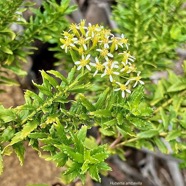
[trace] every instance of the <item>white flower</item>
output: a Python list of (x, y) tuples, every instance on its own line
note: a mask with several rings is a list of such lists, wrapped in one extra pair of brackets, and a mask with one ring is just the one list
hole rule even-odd
[(98, 72), (99, 71), (103, 71), (104, 67), (104, 65), (100, 63), (97, 57), (96, 56), (95, 61), (97, 63), (90, 63), (90, 65), (96, 68), (96, 70), (94, 74), (92, 75), (95, 76)]
[(73, 47), (75, 47), (75, 43), (77, 42), (77, 38), (68, 38), (64, 39), (60, 39), (60, 42), (64, 44), (60, 47), (63, 49), (65, 49), (66, 54), (68, 50), (68, 48)]
[(123, 45), (124, 43), (128, 51), (128, 39), (125, 38), (124, 34), (122, 34), (119, 40), (118, 44), (123, 48)]
[(124, 51), (123, 53), (119, 53), (119, 55), (122, 55), (122, 63), (125, 64), (130, 64), (128, 65), (132, 64), (128, 61), (134, 62), (135, 58), (136, 57), (131, 56), (130, 53), (131, 52), (128, 52)]
[(76, 43), (80, 45), (81, 47), (82, 45), (85, 51), (87, 50), (87, 41), (91, 39), (91, 37), (87, 37), (87, 38), (80, 37), (78, 41)]
[(101, 56), (105, 58), (107, 61), (109, 56), (110, 57), (113, 58), (113, 55), (110, 53), (109, 53), (108, 49), (104, 48), (105, 49), (96, 49), (96, 51), (99, 51)]
[(138, 82), (139, 83), (143, 85), (144, 83), (141, 79), (140, 73), (142, 72), (138, 72), (136, 77), (131, 78), (131, 79), (128, 81), (133, 80), (135, 81), (135, 85), (134, 83), (133, 88), (137, 86)]
[(109, 77), (110, 82), (113, 82), (113, 75), (119, 75), (119, 72), (113, 71), (113, 66), (109, 67), (106, 67), (104, 73), (100, 76), (103, 77), (106, 75), (110, 76)]
[(119, 68), (118, 63), (117, 61), (114, 61), (110, 59), (107, 59), (109, 60), (105, 60), (107, 61), (103, 63), (104, 66), (110, 68)]
[(104, 46), (104, 48), (109, 48), (109, 43), (113, 42), (110, 40), (109, 41), (109, 36), (108, 36), (106, 37), (105, 37), (98, 42), (102, 43)]
[(82, 59), (80, 61), (76, 61), (75, 64), (78, 65), (79, 65), (77, 69), (77, 70), (81, 70), (79, 69), (86, 67), (90, 72), (91, 70), (91, 69), (89, 65), (90, 61), (90, 54), (86, 56), (86, 59), (83, 54), (82, 56)]
[(113, 90), (116, 91), (120, 91), (121, 89), (122, 93), (122, 97), (124, 98), (125, 96), (125, 92), (130, 93), (131, 93), (130, 89), (127, 88), (127, 86), (129, 82), (128, 82), (125, 84), (121, 84), (120, 82), (116, 82), (116, 85), (117, 83), (120, 87), (116, 89)]

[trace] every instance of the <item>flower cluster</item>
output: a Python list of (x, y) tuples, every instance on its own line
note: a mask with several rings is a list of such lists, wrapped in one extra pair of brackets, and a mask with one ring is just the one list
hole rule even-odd
[(138, 72), (134, 63), (135, 58), (131, 55), (128, 49), (128, 41), (123, 34), (119, 37), (114, 36), (109, 29), (105, 29), (103, 26), (95, 25), (88, 24), (88, 26), (85, 25), (85, 20), (83, 20), (77, 25), (72, 23), (69, 31), (63, 33), (63, 38), (60, 39), (61, 43), (62, 43), (61, 48), (65, 50), (66, 53), (72, 50), (78, 60), (73, 62), (77, 65), (77, 70), (81, 70), (81, 69), (90, 71), (94, 76), (98, 75), (102, 78), (106, 78), (111, 83), (114, 88), (114, 91), (121, 91), (123, 99), (127, 93), (131, 93), (131, 90), (139, 84), (145, 84), (141, 79), (140, 72)]

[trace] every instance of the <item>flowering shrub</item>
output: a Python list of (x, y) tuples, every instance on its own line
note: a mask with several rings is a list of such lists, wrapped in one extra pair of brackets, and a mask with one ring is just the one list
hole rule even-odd
[[(119, 37), (114, 36), (111, 31), (101, 26), (89, 24), (87, 27), (84, 20), (79, 25), (73, 24), (70, 25), (70, 31), (64, 31), (60, 40), (60, 34), (64, 27), (62, 23), (64, 14), (73, 11), (69, 7), (69, 0), (65, 0), (59, 5), (53, 0), (43, 4), (45, 9), (43, 15), (40, 11), (36, 11), (36, 17), (26, 24), (26, 31), (21, 35), (16, 35), (9, 30), (2, 31), (3, 36), (0, 40), (2, 46), (4, 41), (5, 48), (1, 47), (0, 60), (2, 67), (7, 69), (11, 68), (18, 73), (20, 69), (19, 63), (15, 60), (19, 57), (25, 58), (27, 53), (22, 52), (22, 45), (27, 48), (34, 37), (43, 41), (55, 42), (61, 46), (56, 50), (62, 52), (61, 48), (72, 57), (73, 66), (67, 76), (55, 70), (45, 71), (41, 70), (41, 75), (43, 79), (42, 84), (33, 83), (38, 90), (37, 93), (27, 90), (24, 95), (26, 103), (15, 108), (4, 108), (1, 104), (0, 109), (0, 174), (3, 170), (3, 156), (9, 155), (14, 151), (23, 165), (25, 148), (24, 142), (27, 141), (31, 147), (39, 152), (39, 155), (47, 160), (56, 162), (57, 166), (66, 167), (62, 175), (62, 182), (69, 183), (79, 179), (84, 182), (88, 173), (92, 179), (101, 182), (100, 174), (105, 173), (111, 170), (105, 161), (111, 154), (116, 154), (123, 158), (126, 145), (128, 146), (140, 149), (145, 147), (152, 151), (157, 148), (164, 153), (170, 153), (164, 141), (171, 143), (170, 144), (175, 156), (179, 151), (179, 156), (185, 161), (186, 146), (184, 141), (186, 124), (185, 119), (186, 75), (186, 66), (184, 63), (184, 73), (183, 77), (176, 76), (174, 73), (169, 72), (169, 81), (161, 80), (157, 87), (154, 85), (149, 86), (151, 91), (149, 95), (144, 95), (142, 78), (138, 68), (142, 68), (142, 72), (146, 70), (143, 65), (135, 66), (135, 57), (130, 53), (128, 41), (123, 34)], [(99, 137), (98, 142), (94, 137), (86, 134), (94, 127), (96, 127)], [(140, 49), (146, 57), (145, 48), (140, 47)], [(18, 0), (17, 8), (22, 3)], [(145, 58), (138, 57), (138, 61)], [(53, 27), (48, 26), (49, 21)], [(158, 68), (160, 68), (159, 62), (157, 61)], [(4, 37), (8, 34), (11, 37)], [(16, 68), (13, 63), (16, 61)], [(3, 27), (7, 27), (3, 23)]]
[(124, 98), (126, 93), (131, 93), (132, 89), (137, 86), (138, 83), (143, 84), (145, 83), (141, 80), (140, 71), (137, 71), (134, 62), (135, 58), (131, 55), (128, 49), (128, 41), (123, 34), (119, 37), (115, 37), (110, 30), (98, 25), (93, 25), (89, 24), (86, 28), (84, 19), (79, 25), (72, 24), (69, 31), (63, 33), (63, 37), (60, 40), (62, 44), (61, 48), (65, 50), (66, 53), (69, 52), (71, 53), (75, 64), (77, 66), (77, 70), (82, 70), (83, 72), (86, 70), (90, 71), (90, 73), (93, 73), (93, 76), (99, 75), (103, 79), (105, 76), (105, 81), (109, 81), (116, 92), (117, 91), (122, 91), (122, 97)]

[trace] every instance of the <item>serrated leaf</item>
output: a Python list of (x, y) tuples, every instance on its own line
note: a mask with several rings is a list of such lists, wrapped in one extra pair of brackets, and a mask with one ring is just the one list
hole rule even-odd
[[(43, 103), (43, 100), (35, 93), (29, 90), (28, 89), (25, 93), (25, 96), (28, 100), (28, 97), (32, 98), (35, 102), (36, 100), (36, 103), (41, 104)], [(30, 101), (30, 103), (31, 103), (31, 102)]]
[(34, 86), (38, 88), (40, 92), (44, 94), (44, 95), (51, 96), (53, 95), (52, 91), (50, 90), (46, 87), (42, 85), (37, 84), (33, 82)]
[(86, 173), (89, 168), (89, 163), (90, 163), (87, 159), (83, 164), (81, 168), (81, 173), (84, 174)]
[(164, 129), (168, 129), (167, 128), (169, 124), (169, 116), (165, 114), (164, 110), (162, 107), (160, 110), (160, 113), (162, 120), (164, 128)]
[(96, 159), (100, 162), (101, 162), (108, 158), (108, 154), (105, 150), (105, 152), (97, 153), (93, 155), (91, 156)]
[(67, 154), (70, 159), (74, 161), (79, 163), (83, 163), (84, 157), (83, 159), (83, 155), (77, 152), (76, 152), (71, 148), (65, 145), (64, 144), (62, 149), (65, 154)]
[(4, 121), (3, 122), (7, 123), (13, 121), (17, 120), (16, 119), (16, 116), (14, 112), (12, 111), (14, 110), (9, 109), (5, 109), (1, 104), (0, 107), (0, 119)]
[(63, 167), (66, 163), (68, 159), (68, 156), (62, 152), (58, 152), (60, 153), (57, 153), (54, 155), (45, 159), (48, 161), (52, 161), (56, 162), (57, 166), (59, 167)]
[(85, 139), (84, 143), (84, 147), (88, 149), (93, 149), (97, 147), (98, 146), (96, 142), (95, 138), (94, 138), (90, 136), (90, 137)]
[(104, 117), (102, 118), (107, 117), (111, 117), (111, 112), (109, 110), (101, 109), (99, 110), (97, 110), (93, 112), (90, 112), (89, 114), (99, 118), (101, 118)]
[(105, 89), (103, 93), (101, 93), (98, 100), (95, 105), (96, 109), (98, 109), (102, 108), (104, 104), (110, 89), (111, 88), (106, 88), (108, 89)]
[(89, 169), (89, 173), (92, 179), (96, 181), (101, 182), (101, 179), (99, 175), (99, 171), (97, 167), (95, 166), (91, 166)]
[(10, 126), (8, 126), (8, 127), (4, 129), (3, 133), (1, 134), (0, 141), (2, 142), (6, 142), (10, 140), (14, 135), (15, 131), (15, 129)]
[(52, 77), (47, 74), (44, 70), (41, 70), (41, 74), (44, 79), (48, 80), (49, 83), (54, 87), (58, 86), (58, 84), (56, 80)]
[(40, 132), (33, 132), (35, 133), (31, 133), (27, 136), (30, 138), (37, 139), (41, 139), (49, 137), (48, 136), (48, 134)]
[(23, 139), (27, 137), (33, 130), (37, 128), (38, 124), (39, 124), (37, 120), (31, 120), (33, 121), (30, 121), (26, 124), (25, 124), (21, 132), (20, 137)]
[(137, 137), (142, 138), (151, 138), (159, 134), (159, 131), (155, 129), (151, 129), (153, 130), (144, 131), (146, 132), (141, 132), (137, 134)]
[(185, 90), (186, 88), (186, 83), (184, 82), (175, 82), (173, 85), (168, 88), (167, 92), (177, 92), (183, 90)]
[(117, 121), (119, 125), (122, 125), (124, 121), (123, 120), (123, 113), (121, 112), (119, 112), (116, 117)]
[(173, 25), (170, 30), (170, 35), (172, 39), (178, 40), (181, 36), (182, 35), (181, 32), (181, 27), (177, 26), (178, 25)]
[(159, 150), (163, 153), (167, 153), (168, 151), (165, 145), (159, 137), (155, 137), (154, 140), (154, 141)]
[(95, 109), (95, 108), (91, 102), (82, 94), (79, 94), (79, 99), (80, 97), (81, 105), (82, 103), (84, 107), (85, 106), (88, 111), (94, 111)]
[(68, 84), (68, 82), (66, 78), (59, 72), (54, 70), (50, 70), (46, 72), (50, 74), (51, 74), (58, 78), (67, 84)]
[(138, 106), (141, 101), (141, 99), (142, 99), (144, 95), (143, 86), (138, 86), (132, 93), (130, 96), (130, 104), (133, 105), (134, 105), (134, 107)]
[(77, 134), (77, 138), (81, 141), (84, 142), (86, 137), (87, 131), (87, 126), (83, 125), (85, 126), (82, 126), (80, 130), (79, 130)]
[(141, 130), (145, 130), (152, 129), (152, 125), (150, 121), (141, 119), (141, 118), (132, 117), (128, 117), (127, 120), (128, 120), (137, 128)]
[(159, 81), (156, 89), (154, 95), (154, 97), (151, 103), (152, 106), (156, 104), (161, 100), (164, 98), (165, 89), (162, 82), (163, 81)]
[(28, 136), (33, 130), (37, 128), (38, 122), (37, 120), (32, 120), (34, 121), (29, 121), (28, 123), (24, 125), (22, 130), (17, 133), (16, 134), (12, 139), (10, 144), (8, 145), (12, 145), (22, 140)]
[(105, 136), (111, 136), (115, 135), (115, 131), (113, 131), (112, 127), (111, 129), (107, 128), (108, 129), (100, 128), (99, 131)]
[(69, 84), (72, 83), (73, 80), (75, 75), (76, 70), (76, 66), (75, 68), (74, 66), (68, 74), (67, 80)]
[(24, 155), (25, 149), (23, 143), (20, 142), (15, 144), (14, 143), (13, 148), (20, 162), (21, 167), (22, 166), (24, 162)]
[(175, 111), (176, 111), (177, 113), (180, 108), (181, 104), (183, 100), (183, 97), (181, 96), (177, 96), (176, 94), (173, 98), (173, 106)]
[(117, 124), (117, 120), (115, 119), (111, 119), (113, 120), (110, 120), (106, 122), (105, 121), (102, 125), (106, 127), (110, 127)]
[(72, 59), (74, 63), (79, 60), (79, 56), (78, 56), (77, 52), (73, 51), (75, 50), (70, 50), (70, 52)]
[(65, 132), (64, 127), (60, 122), (58, 118), (56, 121), (56, 124), (53, 125), (56, 127), (57, 134), (62, 143), (64, 143), (66, 145), (70, 144), (69, 143), (69, 141), (67, 137)]
[(169, 132), (168, 133), (168, 134), (165, 139), (165, 140), (170, 141), (175, 139), (179, 137), (180, 137), (181, 133), (181, 131), (177, 130), (173, 130)]

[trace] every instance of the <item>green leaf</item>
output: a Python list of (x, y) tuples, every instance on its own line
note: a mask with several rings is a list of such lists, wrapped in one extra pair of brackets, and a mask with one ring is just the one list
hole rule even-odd
[(110, 88), (106, 88), (108, 89), (105, 89), (103, 93), (101, 93), (98, 100), (95, 105), (95, 108), (98, 109), (102, 108), (104, 104), (108, 94), (110, 90)]
[(31, 121), (30, 121), (26, 124), (24, 126), (22, 132), (21, 130), (21, 135), (19, 136), (23, 139), (27, 137), (33, 130), (37, 128), (38, 124), (39, 124), (37, 120), (36, 119)]
[(92, 179), (96, 181), (101, 182), (101, 179), (99, 175), (99, 171), (97, 167), (95, 166), (91, 166), (89, 169), (89, 173)]
[(58, 152), (60, 153), (57, 153), (54, 155), (45, 159), (48, 161), (52, 161), (56, 162), (57, 166), (59, 167), (63, 167), (66, 163), (68, 159), (68, 156), (62, 152)]
[(119, 112), (116, 117), (117, 121), (119, 125), (122, 125), (124, 121), (123, 118), (123, 113), (121, 112)]
[(173, 105), (174, 109), (176, 112), (177, 113), (180, 108), (181, 104), (182, 104), (183, 98), (184, 97), (175, 95), (173, 98)]
[(3, 170), (3, 161), (1, 153), (1, 149), (0, 152), (0, 176), (2, 174)]
[(73, 80), (75, 75), (76, 69), (75, 65), (71, 70), (68, 75), (67, 80), (69, 84), (72, 83)]
[(184, 82), (175, 82), (173, 85), (168, 88), (167, 92), (177, 92), (183, 90), (185, 90), (186, 88), (186, 83)]
[(151, 103), (152, 106), (156, 104), (161, 100), (164, 98), (165, 89), (162, 81), (159, 81), (154, 94), (154, 97)]
[(13, 127), (9, 126), (7, 128), (6, 127), (0, 137), (0, 141), (3, 142), (7, 142), (8, 141), (14, 136), (15, 130)]
[(96, 159), (100, 162), (102, 162), (106, 159), (108, 158), (108, 154), (105, 150), (105, 152), (97, 153), (91, 156)]
[(117, 120), (115, 119), (111, 119), (113, 120), (110, 120), (106, 122), (105, 121), (102, 125), (106, 127), (110, 127), (116, 125), (117, 125)]
[(82, 94), (77, 95), (79, 96), (80, 100), (83, 105), (84, 106), (85, 106), (88, 111), (94, 111), (95, 109), (95, 108), (91, 102)]
[(20, 132), (16, 133), (16, 134), (12, 139), (10, 144), (8, 145), (12, 145), (20, 141), (21, 141), (29, 135), (33, 130), (37, 128), (38, 122), (37, 120), (32, 120), (34, 121), (29, 121), (28, 123), (24, 125), (22, 130)]
[(17, 120), (16, 119), (16, 116), (14, 112), (12, 111), (14, 110), (9, 109), (5, 109), (1, 104), (0, 107), (0, 119), (4, 121), (3, 122), (7, 123), (13, 121)]
[(42, 85), (37, 84), (33, 82), (34, 86), (36, 86), (39, 90), (39, 91), (45, 95), (50, 96), (54, 95), (53, 94), (51, 90), (50, 90), (46, 87)]
[(61, 2), (61, 6), (60, 10), (61, 12), (65, 12), (69, 6), (70, 0), (62, 0)]
[(90, 112), (90, 115), (92, 115), (96, 117), (100, 118), (104, 117), (102, 118), (106, 117), (104, 118), (109, 117), (111, 117), (111, 112), (109, 110), (101, 109), (93, 112)]
[(81, 141), (84, 142), (86, 137), (87, 131), (87, 126), (83, 125), (85, 126), (82, 126), (80, 130), (79, 130), (77, 134), (77, 138)]
[(66, 145), (70, 144), (69, 143), (69, 141), (66, 135), (67, 135), (65, 132), (64, 127), (60, 122), (58, 118), (56, 121), (56, 124), (53, 125), (56, 127), (57, 134), (62, 143), (64, 143)]
[(168, 134), (165, 139), (168, 141), (174, 140), (175, 139), (179, 137), (180, 137), (181, 133), (181, 131), (177, 130), (173, 130), (169, 132), (168, 133)]
[(8, 54), (13, 55), (12, 49), (11, 51), (8, 47), (4, 46), (0, 46), (2, 47), (0, 48), (4, 53)]
[(14, 143), (13, 148), (20, 162), (21, 166), (23, 165), (24, 161), (24, 154), (25, 150), (24, 146), (22, 142), (20, 142), (15, 144)]
[(83, 159), (84, 159), (82, 154), (79, 153), (74, 151), (73, 149), (65, 145), (64, 144), (62, 149), (65, 154), (67, 154), (70, 159), (78, 163), (83, 163)]
[(162, 120), (164, 128), (164, 129), (168, 129), (167, 128), (169, 124), (169, 116), (165, 114), (164, 110), (162, 107), (160, 110), (160, 113)]
[(44, 70), (41, 70), (41, 74), (44, 79), (48, 80), (49, 83), (54, 87), (58, 86), (58, 84), (56, 80), (52, 77), (47, 74)]
[(173, 25), (170, 30), (170, 35), (172, 39), (179, 40), (179, 38), (180, 38), (182, 34), (181, 33), (181, 27), (177, 26), (178, 25)]
[(167, 152), (168, 154), (168, 151), (165, 145), (159, 137), (156, 137), (155, 136), (154, 141), (158, 148), (161, 152), (166, 154)]
[(116, 134), (115, 131), (114, 132), (112, 128), (103, 129), (105, 128), (100, 128), (99, 131), (105, 136), (114, 136)]
[(27, 136), (30, 138), (35, 139), (41, 139), (49, 137), (48, 136), (48, 134), (47, 133), (37, 132), (33, 132), (35, 133), (31, 133)]
[(73, 62), (75, 62), (79, 60), (79, 56), (78, 56), (77, 52), (73, 51), (75, 50), (70, 50), (70, 52)]
[(66, 78), (59, 72), (54, 70), (50, 70), (46, 72), (50, 74), (51, 74), (58, 78), (64, 82), (66, 83), (64, 84), (68, 84), (68, 82)]
[(151, 138), (159, 134), (158, 130), (154, 129), (150, 130), (144, 132), (141, 132), (137, 134), (137, 137), (142, 138)]
[(132, 107), (137, 107), (141, 101), (144, 95), (143, 86), (138, 86), (132, 93), (130, 96), (130, 101), (129, 102)]

